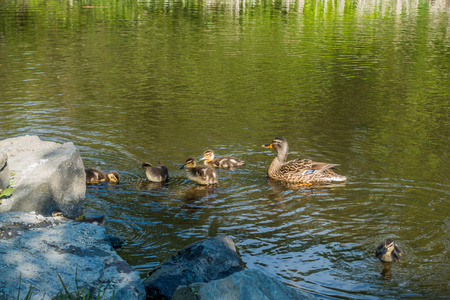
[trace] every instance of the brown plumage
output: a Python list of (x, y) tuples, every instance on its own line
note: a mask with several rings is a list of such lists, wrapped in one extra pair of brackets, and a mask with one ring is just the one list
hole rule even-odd
[(245, 162), (237, 158), (230, 156), (224, 156), (215, 158), (215, 155), (213, 150), (207, 150), (203, 153), (203, 157), (199, 160), (205, 160), (204, 164), (211, 167), (227, 168), (232, 169), (232, 168), (241, 166), (245, 164)]
[(282, 137), (277, 137), (269, 144), (263, 145), (264, 148), (274, 148), (277, 152), (277, 157), (272, 162), (268, 169), (268, 176), (274, 179), (292, 183), (302, 183), (306, 184), (315, 183), (340, 183), (344, 182), (348, 179), (344, 176), (336, 174), (331, 168), (338, 166), (338, 164), (334, 164), (315, 162), (308, 159), (297, 159), (287, 162), (286, 161), (288, 153), (288, 143), (286, 139)]
[(393, 239), (386, 239), (383, 243), (376, 248), (375, 255), (378, 259), (384, 262), (395, 262), (401, 259), (403, 255), (403, 250), (395, 243)]
[(86, 170), (85, 168), (86, 178), (86, 183), (91, 184), (96, 184), (106, 182), (115, 183), (119, 183), (119, 180), (120, 181), (118, 172), (114, 171), (112, 171), (107, 173), (95, 168), (87, 168)]
[(217, 184), (218, 180), (216, 171), (211, 167), (203, 165), (197, 165), (195, 158), (188, 158), (185, 163), (180, 169), (186, 169), (186, 176), (191, 180), (196, 182), (201, 185), (208, 185)]
[(162, 165), (159, 162), (156, 166), (152, 166), (150, 163), (144, 162), (141, 167), (145, 169), (147, 179), (152, 182), (162, 182), (167, 181), (169, 177), (168, 173), (168, 169), (166, 166)]

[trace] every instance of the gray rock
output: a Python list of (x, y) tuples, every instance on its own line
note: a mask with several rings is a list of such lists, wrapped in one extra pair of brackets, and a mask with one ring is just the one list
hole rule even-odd
[(243, 264), (238, 255), (232, 239), (228, 237), (219, 236), (212, 238), (206, 239), (192, 244), (184, 248), (171, 258), (156, 268), (144, 282), (145, 289), (148, 297), (158, 299), (170, 299), (178, 286), (183, 285), (188, 285), (197, 282), (207, 282), (219, 279), (224, 278), (236, 272), (243, 270)]
[(53, 210), (59, 209), (68, 217), (76, 217), (82, 214), (82, 208), (81, 201), (84, 197), (86, 188), (84, 166), (78, 149), (71, 143), (60, 144), (52, 142), (42, 141), (36, 136), (24, 136), (0, 141), (0, 153), (7, 153), (9, 171), (15, 173), (13, 181), (13, 194), (7, 199), (3, 199), (0, 208), (0, 212), (13, 211), (34, 212), (47, 216), (51, 215)]
[(213, 299), (218, 300), (235, 300), (239, 299), (246, 300), (268, 300), (291, 299), (320, 299), (313, 295), (295, 288), (290, 287), (275, 279), (266, 275), (260, 271), (256, 270), (245, 270), (233, 274), (223, 279), (204, 283), (197, 283), (187, 286), (180, 286), (174, 293), (172, 300), (209, 300)]
[(9, 185), (10, 181), (10, 174), (7, 159), (8, 161), (8, 157), (6, 153), (7, 152), (1, 152), (0, 150), (0, 192), (5, 189)]
[(88, 223), (82, 223), (62, 218), (44, 217), (36, 214), (19, 212), (17, 213), (9, 212), (0, 214), (0, 285), (0, 299), (16, 299), (20, 285), (20, 299), (24, 299), (30, 287), (32, 287), (33, 299), (51, 299), (64, 289), (58, 275), (58, 273), (70, 293), (84, 288), (84, 296), (89, 291), (96, 294), (101, 291), (102, 299), (112, 299), (113, 291), (116, 299), (145, 299), (145, 290), (139, 275), (135, 270), (119, 257), (111, 246), (104, 228)]

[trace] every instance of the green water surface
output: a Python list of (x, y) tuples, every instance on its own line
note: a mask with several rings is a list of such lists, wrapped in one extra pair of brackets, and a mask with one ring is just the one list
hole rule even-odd
[[(87, 213), (106, 214), (106, 231), (125, 238), (128, 243), (117, 252), (145, 277), (147, 272), (190, 243), (219, 234), (231, 236), (247, 268), (255, 268), (288, 284), (317, 294), (323, 298), (354, 299), (433, 299), (450, 297), (448, 257), (450, 221), (450, 165), (449, 160), (450, 104), (450, 5), (448, 1), (348, 1), (298, 0), (286, 1), (112, 1), (0, 0), (0, 139), (36, 134), (44, 140), (74, 143), (80, 150), (85, 166), (118, 171), (122, 177), (120, 185), (88, 186), (85, 204)], [(276, 154), (260, 146), (281, 135), (289, 141), (291, 159), (304, 158), (341, 164), (337, 172), (348, 177), (346, 186), (315, 188), (287, 186), (267, 179), (266, 169)], [(214, 149), (218, 156), (233, 155), (246, 161), (246, 165), (236, 170), (218, 170), (219, 184), (214, 188), (202, 188), (187, 179), (180, 167), (189, 156), (199, 158), (206, 149)], [(391, 266), (392, 276), (388, 279), (382, 277), (383, 265), (373, 257), (375, 248), (386, 238), (394, 238), (405, 252), (404, 260)], [(143, 161), (166, 164), (172, 177), (167, 185), (159, 186), (148, 183), (140, 166)]]

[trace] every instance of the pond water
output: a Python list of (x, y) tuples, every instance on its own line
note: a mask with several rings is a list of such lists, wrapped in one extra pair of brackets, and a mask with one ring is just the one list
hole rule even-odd
[[(119, 185), (88, 186), (85, 202), (86, 213), (107, 215), (107, 232), (126, 238), (127, 244), (117, 252), (145, 277), (147, 272), (190, 243), (217, 235), (231, 235), (247, 268), (255, 268), (288, 284), (329, 299), (409, 299), (450, 297), (449, 247), (450, 211), (449, 117), (450, 111), (450, 7), (449, 1), (244, 1), (70, 1), (0, 0), (0, 139), (32, 134), (54, 142), (73, 142), (80, 150), (85, 166), (118, 171), (122, 180)], [(303, 158), (341, 164), (337, 172), (349, 177), (345, 186), (293, 187), (268, 180), (266, 170), (276, 153), (260, 146), (281, 135), (289, 141), (290, 159)], [(199, 158), (206, 149), (214, 149), (218, 156), (233, 155), (246, 161), (246, 166), (233, 170), (218, 170), (219, 184), (214, 188), (203, 188), (188, 180), (180, 168), (188, 156)], [(395, 239), (405, 252), (403, 261), (391, 265), (391, 277), (381, 276), (384, 266), (373, 257), (376, 246), (389, 237)], [(140, 166), (143, 161), (168, 165), (171, 178), (168, 184), (161, 186), (149, 184)]]

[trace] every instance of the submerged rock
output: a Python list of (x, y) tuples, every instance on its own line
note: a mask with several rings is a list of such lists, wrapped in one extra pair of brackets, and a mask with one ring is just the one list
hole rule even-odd
[(180, 251), (165, 262), (156, 268), (144, 282), (145, 289), (148, 297), (156, 299), (171, 299), (173, 294), (179, 285), (187, 285), (198, 282), (207, 282), (224, 278), (236, 272), (243, 270), (243, 264), (238, 255), (232, 239), (228, 237), (218, 236), (219, 237), (210, 238), (191, 244)]
[(266, 275), (260, 271), (256, 270), (245, 270), (233, 274), (223, 279), (213, 281), (206, 283), (197, 283), (186, 286), (182, 286), (178, 287), (173, 296), (172, 300), (207, 300), (212, 299), (255, 300), (302, 299), (320, 299), (313, 295), (295, 288), (290, 287), (275, 279)]
[(10, 172), (14, 173), (13, 185), (14, 189), (12, 195), (6, 199), (1, 199), (0, 212), (15, 211), (30, 212), (34, 211), (45, 216), (50, 216), (53, 211), (59, 209), (68, 217), (73, 218), (82, 214), (82, 206), (81, 201), (84, 197), (86, 188), (84, 166), (78, 149), (71, 143), (62, 144), (40, 140), (38, 136), (24, 136), (0, 141), (0, 149), (1, 157), (7, 156), (7, 165)]
[(15, 213), (10, 212), (0, 214), (0, 274), (0, 299), (17, 299), (19, 288), (21, 297), (25, 297), (31, 287), (33, 299), (52, 299), (60, 293), (65, 294), (61, 279), (69, 292), (74, 292), (84, 290), (84, 296), (89, 291), (97, 295), (99, 290), (104, 299), (112, 299), (113, 293), (116, 299), (145, 299), (145, 290), (139, 275), (134, 269), (118, 256), (112, 246), (104, 228), (93, 224), (76, 222), (71, 220), (46, 217), (31, 213)]

